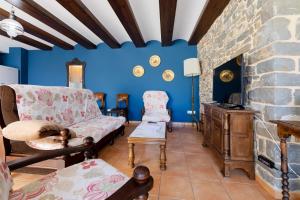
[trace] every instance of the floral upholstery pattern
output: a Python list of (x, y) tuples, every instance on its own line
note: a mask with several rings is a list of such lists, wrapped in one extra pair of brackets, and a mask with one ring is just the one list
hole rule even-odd
[(0, 199), (4, 199), (2, 200), (8, 199), (9, 193), (12, 187), (13, 182), (12, 181), (12, 177), (11, 177), (9, 169), (4, 161), (0, 159)]
[(143, 116), (142, 121), (160, 122), (168, 122), (170, 121), (170, 117), (168, 113), (167, 112), (163, 113), (159, 112), (145, 112), (145, 114)]
[(16, 102), (20, 121), (21, 120), (42, 120), (53, 121), (60, 124), (64, 126), (69, 126), (76, 123), (94, 118), (102, 114), (99, 109), (92, 91), (87, 89), (75, 89), (67, 87), (53, 87), (30, 85), (25, 85), (15, 84), (9, 87), (13, 88), (16, 94)]
[(168, 96), (165, 91), (145, 91), (143, 95), (143, 99), (145, 110), (145, 112), (161, 112), (163, 113), (167, 111), (167, 106), (166, 108), (169, 99)]
[[(97, 104), (96, 98), (91, 90), (85, 89), (77, 89), (66, 87), (54, 87), (30, 85), (24, 85), (17, 84), (13, 85), (9, 85), (16, 92), (16, 102), (20, 121), (27, 120), (43, 120), (52, 121), (70, 129), (76, 133), (76, 137), (69, 140), (69, 146), (75, 146), (83, 143), (83, 137), (92, 136), (95, 142), (97, 142), (112, 131), (117, 129), (125, 123), (125, 117), (111, 117), (102, 115), (102, 114)], [(25, 142), (30, 146), (37, 149), (46, 150), (50, 150), (62, 148), (62, 145), (58, 142), (54, 142), (55, 136), (48, 137)]]
[(143, 116), (142, 121), (149, 121), (160, 122), (158, 121), (168, 122), (170, 121), (170, 117), (168, 113), (167, 106), (168, 100), (169, 100), (168, 96), (165, 91), (146, 91), (143, 95), (143, 99), (145, 110), (145, 112)]
[(36, 199), (43, 200), (45, 199), (50, 200), (78, 199), (89, 200), (103, 200), (107, 198), (124, 185), (129, 179), (128, 177), (102, 160), (100, 159), (93, 159), (59, 170), (46, 176), (41, 179), (30, 184), (20, 189), (11, 192), (9, 198), (12, 200), (23, 200), (27, 199), (38, 200)]
[[(85, 137), (90, 136), (94, 138), (94, 142), (98, 142), (99, 141), (108, 134), (113, 131), (117, 129), (123, 124), (125, 123), (125, 118), (123, 117), (117, 117), (107, 116), (101, 115), (100, 117), (81, 122), (78, 123), (68, 127), (68, 128), (76, 133), (76, 137), (74, 138), (69, 139), (69, 141), (68, 145), (71, 146), (76, 146), (82, 144)], [(26, 143), (31, 147), (37, 149), (45, 150), (49, 150), (58, 149), (63, 147), (61, 143), (57, 142), (53, 142), (56, 136), (50, 136), (52, 137), (48, 137), (36, 140), (27, 141)]]

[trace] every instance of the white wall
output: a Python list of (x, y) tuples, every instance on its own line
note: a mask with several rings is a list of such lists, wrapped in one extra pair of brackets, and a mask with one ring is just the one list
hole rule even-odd
[(14, 68), (1, 65), (0, 66), (0, 85), (5, 84), (13, 84), (18, 83), (18, 69)]

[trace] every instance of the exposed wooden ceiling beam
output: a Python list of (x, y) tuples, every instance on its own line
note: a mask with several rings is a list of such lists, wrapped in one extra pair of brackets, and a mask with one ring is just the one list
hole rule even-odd
[(71, 13), (94, 33), (100, 38), (108, 45), (112, 48), (120, 48), (120, 44), (118, 42), (107, 30), (91, 12), (81, 1), (82, 0), (57, 0), (58, 4), (59, 3), (66, 9)]
[[(48, 46), (47, 45), (32, 39), (24, 35), (20, 35), (12, 39), (23, 43), (37, 48), (43, 50), (52, 50), (52, 47)], [(8, 36), (4, 31), (0, 30), (0, 35), (2, 35), (6, 37), (8, 37)]]
[[(26, 21), (19, 18), (16, 18), (17, 21), (22, 24), (23, 28), (24, 28), (25, 32), (29, 33), (50, 43), (54, 44), (64, 49), (69, 49), (67, 50), (73, 49), (73, 46), (50, 34), (39, 28), (35, 26), (34, 26)], [(9, 12), (0, 8), (0, 19), (8, 18), (9, 16)]]
[(161, 33), (161, 37), (162, 45), (165, 46), (169, 46), (172, 44), (172, 40), (174, 25), (176, 10), (177, 0), (161, 0), (159, 1), (160, 13), (160, 21)]
[(34, 0), (5, 0), (9, 3), (13, 5), (23, 11), (42, 22), (61, 33), (64, 35), (80, 44), (86, 48), (91, 49), (95, 49), (96, 45), (91, 42), (73, 29), (55, 16), (49, 12), (41, 6), (33, 1)]
[(216, 19), (223, 11), (230, 1), (231, 0), (208, 0), (208, 1), (204, 9), (203, 13), (199, 18), (197, 23), (193, 31), (188, 43), (191, 45), (196, 45), (202, 38), (205, 35)]
[(141, 31), (140, 31), (137, 23), (133, 13), (132, 8), (131, 8), (128, 0), (108, 0), (108, 1), (116, 14), (118, 17), (123, 26), (126, 30), (129, 36), (132, 40), (136, 47), (145, 47), (146, 45), (142, 36)]

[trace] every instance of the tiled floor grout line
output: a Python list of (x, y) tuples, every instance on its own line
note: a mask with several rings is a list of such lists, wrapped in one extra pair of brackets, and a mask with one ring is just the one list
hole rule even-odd
[[(192, 189), (194, 200), (196, 200), (196, 196), (194, 190), (193, 185), (191, 181), (191, 177), (189, 167), (187, 166), (188, 174), (189, 182)], [(185, 161), (186, 165), (187, 163), (186, 154), (187, 153), (183, 150)]]

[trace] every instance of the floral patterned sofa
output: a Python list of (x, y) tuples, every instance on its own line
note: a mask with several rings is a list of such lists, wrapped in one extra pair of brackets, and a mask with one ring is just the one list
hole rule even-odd
[(100, 159), (94, 159), (86, 160), (82, 162), (57, 171), (49, 174), (40, 179), (29, 184), (19, 189), (15, 190), (12, 189), (13, 181), (10, 171), (53, 157), (60, 155), (67, 155), (82, 151), (89, 151), (91, 145), (82, 145), (75, 147), (68, 147), (65, 151), (59, 150), (52, 150), (51, 152), (33, 155), (22, 159), (13, 161), (6, 163), (0, 159), (0, 200), (27, 200), (25, 199), (40, 200), (45, 199), (50, 200), (73, 200), (77, 199), (92, 200), (102, 200), (106, 199), (111, 200), (127, 200), (135, 198), (146, 200), (148, 196), (148, 191), (153, 187), (153, 179), (150, 175), (150, 171), (147, 167), (141, 166), (135, 168), (132, 179), (128, 177), (121, 172), (104, 161)]
[[(73, 137), (67, 141), (67, 146), (76, 146), (82, 144), (84, 137), (91, 136), (94, 140), (98, 150), (109, 142), (112, 141), (115, 135), (123, 132), (125, 119), (124, 117), (114, 117), (102, 115), (92, 91), (85, 89), (76, 89), (65, 87), (53, 87), (29, 85), (11, 85), (7, 86), (0, 86), (0, 124), (2, 128), (15, 121), (32, 120), (45, 120), (54, 122), (60, 124), (76, 133), (76, 137)], [(63, 148), (66, 143), (60, 142), (55, 142), (56, 135), (35, 140), (26, 141), (26, 144), (31, 147), (30, 152), (32, 149), (45, 150), (49, 150)], [(13, 147), (12, 143), (8, 139), (4, 138), (5, 155), (9, 155), (17, 151)], [(18, 143), (15, 143), (19, 145), (17, 149), (22, 149)]]
[(143, 95), (144, 108), (142, 111), (142, 121), (161, 122), (166, 122), (167, 124), (168, 131), (172, 132), (171, 113), (171, 109), (167, 109), (167, 104), (169, 100), (169, 98), (166, 92), (164, 91), (145, 91)]

